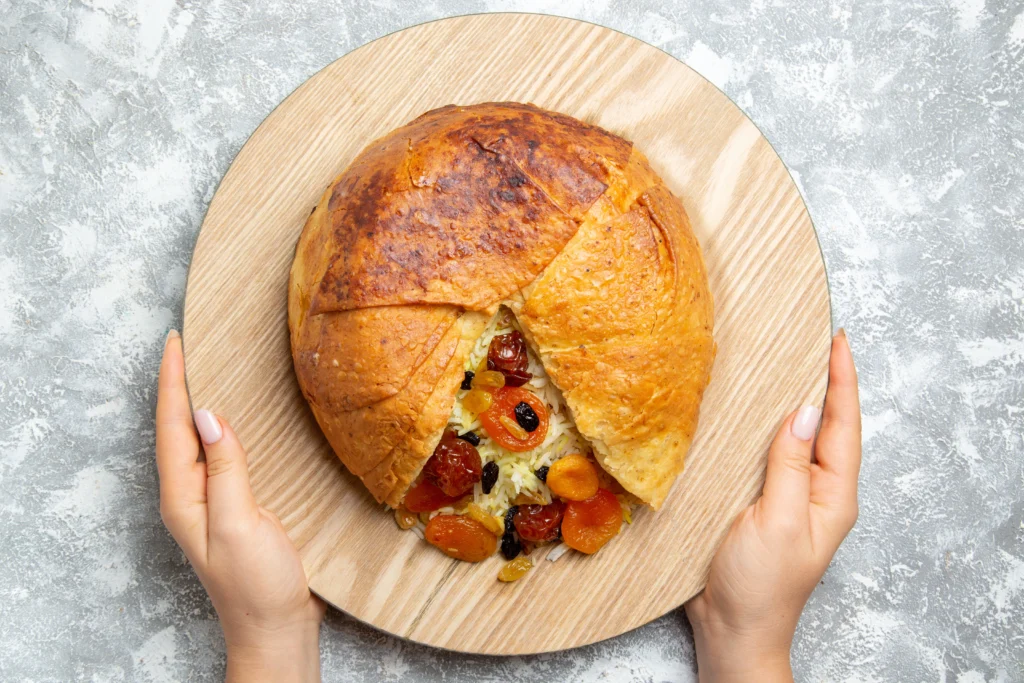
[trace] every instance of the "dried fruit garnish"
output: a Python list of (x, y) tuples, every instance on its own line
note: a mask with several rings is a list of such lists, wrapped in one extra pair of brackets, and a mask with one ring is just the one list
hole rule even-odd
[(579, 501), (586, 500), (595, 495), (599, 487), (598, 473), (594, 465), (585, 457), (579, 454), (570, 454), (554, 462), (550, 467), (546, 478), (546, 482), (550, 490), (562, 499)]
[(490, 461), (483, 466), (481, 482), (482, 490), (484, 494), (489, 494), (497, 481), (499, 474), (499, 467), (497, 463), (492, 461)]
[(482, 463), (479, 454), (473, 445), (457, 437), (454, 431), (447, 430), (423, 469), (423, 477), (438, 486), (445, 495), (451, 497), (459, 497), (469, 492), (475, 483), (481, 479)]
[(549, 466), (545, 465), (537, 469), (535, 473), (535, 476), (542, 481), (546, 481), (547, 476), (549, 472)]
[(471, 371), (465, 371), (463, 379), (459, 389), (466, 390), (470, 390), (472, 387), (472, 383), (475, 373)]
[(520, 544), (513, 534), (505, 534), (501, 540), (501, 551), (503, 555), (507, 560), (511, 560), (518, 556), (522, 549)]
[(559, 500), (548, 505), (523, 505), (518, 508), (513, 520), (514, 525), (521, 539), (525, 541), (542, 542), (554, 540), (558, 536), (566, 505)]
[(569, 547), (588, 554), (595, 553), (617, 534), (621, 528), (623, 513), (621, 505), (615, 495), (604, 489), (599, 489), (595, 496), (585, 501), (569, 501), (566, 506), (561, 528), (563, 540)]
[(472, 381), (473, 388), (490, 390), (495, 389), (499, 389), (505, 386), (505, 377), (500, 371), (486, 370), (476, 374)]
[(480, 437), (475, 433), (470, 431), (463, 434), (459, 434), (457, 438), (467, 441), (475, 447), (480, 445)]
[(437, 515), (427, 525), (424, 533), (426, 540), (450, 557), (469, 562), (476, 562), (484, 560), (495, 552), (498, 538), (481, 523), (467, 516), (455, 515)]
[(515, 531), (514, 524), (514, 519), (515, 515), (518, 510), (518, 506), (512, 505), (506, 512), (504, 518), (504, 534), (511, 534)]
[(506, 583), (513, 582), (521, 578), (534, 566), (530, 559), (524, 557), (511, 560), (505, 564), (498, 574), (498, 580)]
[(522, 548), (519, 542), (515, 536), (514, 518), (518, 510), (517, 506), (513, 505), (507, 511), (504, 518), (504, 533), (501, 540), (501, 551), (503, 555), (507, 560), (511, 560), (520, 554)]
[(515, 405), (514, 412), (515, 418), (520, 427), (527, 432), (532, 432), (536, 430), (539, 425), (539, 419), (536, 413), (528, 403), (521, 402)]
[[(501, 446), (513, 452), (522, 452), (534, 449), (542, 444), (547, 434), (549, 419), (548, 411), (540, 398), (526, 389), (517, 387), (505, 387), (494, 392), (494, 402), (489, 409), (478, 415), (487, 434)], [(526, 402), (538, 417), (538, 426), (533, 432), (526, 432), (515, 420), (514, 410), (516, 405)]]
[(501, 415), (498, 419), (502, 426), (514, 437), (519, 441), (525, 441), (529, 436), (529, 432), (522, 428), (517, 421), (506, 415)]
[(473, 519), (479, 522), (492, 533), (497, 537), (501, 537), (504, 531), (502, 524), (498, 522), (495, 518), (488, 514), (479, 506), (474, 503), (469, 503), (467, 507), (467, 514)]
[(400, 506), (394, 510), (394, 513), (397, 526), (405, 531), (415, 526), (417, 519), (417, 515), (404, 507)]
[(482, 413), (490, 408), (493, 403), (493, 395), (488, 391), (481, 389), (473, 389), (464, 396), (462, 405), (465, 409), (477, 414)]
[(488, 370), (500, 371), (505, 377), (505, 386), (520, 387), (532, 378), (532, 374), (528, 372), (528, 359), (525, 340), (520, 332), (514, 331), (510, 333), (493, 337), (488, 348), (487, 365)]
[(406, 494), (403, 502), (405, 507), (412, 512), (421, 513), (431, 512), (447, 506), (452, 506), (457, 502), (458, 498), (448, 496), (433, 483), (425, 479), (421, 479), (418, 483), (413, 486)]

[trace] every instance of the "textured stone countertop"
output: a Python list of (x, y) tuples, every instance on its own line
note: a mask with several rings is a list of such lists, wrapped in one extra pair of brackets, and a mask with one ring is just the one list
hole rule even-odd
[[(313, 2), (218, 0), (0, 0), (0, 681), (216, 681), (224, 671), (223, 643), (211, 604), (158, 518), (153, 421), (156, 371), (164, 333), (181, 322), (186, 269), (206, 206), (239, 147), (277, 103), (318, 69), (360, 44), (411, 24), (454, 14), (509, 9), (572, 15), (628, 32), (681, 58), (727, 92), (760, 126), (797, 178), (819, 231), (831, 283), (836, 324), (846, 326), (861, 370), (865, 434), (860, 520), (805, 610), (793, 651), (797, 678), (806, 681), (1024, 681), (1024, 4), (1017, 0), (751, 0), (542, 0), (513, 3), (464, 0)], [(611, 641), (565, 653), (505, 659), (459, 656), (392, 639), (332, 612), (320, 638), (325, 681), (695, 681), (693, 648), (685, 618), (679, 612)]]

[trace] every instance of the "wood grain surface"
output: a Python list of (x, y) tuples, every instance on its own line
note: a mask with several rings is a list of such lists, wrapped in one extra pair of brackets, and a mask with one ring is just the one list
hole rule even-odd
[[(765, 138), (727, 97), (693, 71), (662, 51), (615, 31), (573, 20), (538, 15), (492, 14), (452, 18), (410, 28), (372, 42), (339, 59), (307, 81), (274, 110), (240, 151), (213, 198), (196, 246), (187, 285), (184, 330), (187, 376), (193, 407), (211, 408), (229, 420), (248, 449), (253, 486), (258, 502), (279, 515), (299, 549), (313, 590), (332, 605), (386, 632), (442, 648), (488, 654), (525, 654), (575, 647), (624, 633), (679, 606), (703, 587), (711, 558), (736, 513), (755, 499), (762, 485), (767, 446), (785, 413), (805, 403), (821, 404), (826, 386), (831, 327), (827, 280), (815, 233), (797, 187)], [(638, 144), (669, 187), (683, 200), (705, 253), (716, 310), (717, 359), (686, 469), (660, 512), (641, 511), (619, 537), (593, 557), (570, 553), (557, 562), (544, 562), (514, 585), (496, 582), (501, 556), (476, 565), (454, 562), (409, 532), (403, 532), (333, 455), (299, 392), (292, 368), (286, 319), (286, 286), (295, 244), (306, 217), (331, 181), (367, 143), (427, 110), (449, 103), (464, 104), (496, 100), (531, 102), (602, 126)]]

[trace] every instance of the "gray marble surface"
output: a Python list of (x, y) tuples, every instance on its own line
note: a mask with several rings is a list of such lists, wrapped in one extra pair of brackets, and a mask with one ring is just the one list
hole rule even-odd
[[(360, 44), (402, 27), (447, 15), (504, 9), (559, 13), (611, 26), (662, 47), (706, 75), (751, 115), (795, 173), (821, 235), (837, 323), (847, 327), (862, 373), (865, 426), (861, 518), (804, 612), (793, 655), (799, 680), (812, 681), (1024, 682), (1024, 63), (1024, 5), (1018, 0), (690, 0), (541, 0), (514, 3), (462, 0), (311, 2), (220, 0), (0, 0), (0, 681), (123, 681), (217, 680), (223, 673), (223, 645), (210, 603), (158, 518), (152, 418), (159, 351), (167, 328), (180, 325), (186, 269), (205, 208), (235, 153), (274, 105), (319, 68)], [(694, 655), (685, 619), (679, 612), (607, 643), (542, 657), (491, 659), (450, 654), (391, 639), (334, 612), (321, 633), (325, 681), (492, 680), (694, 681)]]

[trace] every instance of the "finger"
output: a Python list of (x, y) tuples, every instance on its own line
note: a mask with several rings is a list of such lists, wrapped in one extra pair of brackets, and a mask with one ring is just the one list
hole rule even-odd
[(808, 515), (812, 442), (819, 418), (819, 410), (812, 406), (805, 406), (785, 419), (769, 450), (766, 479), (760, 505), (771, 523), (784, 522), (804, 522)]
[(207, 410), (197, 410), (194, 414), (195, 423), (204, 447), (206, 458), (207, 498), (211, 531), (233, 527), (239, 523), (259, 522), (259, 510), (251, 491), (247, 466), (247, 455), (237, 437), (226, 421)]
[(326, 614), (327, 608), (327, 603), (318, 596), (310, 591), (311, 600), (314, 606), (314, 613), (319, 620), (322, 621)]
[(854, 515), (857, 503), (857, 483), (861, 462), (861, 417), (856, 369), (845, 333), (841, 331), (833, 340), (830, 364), (830, 375), (821, 429), (818, 437), (815, 454), (819, 467), (813, 492), (813, 502), (832, 508), (845, 509), (852, 507)]
[(172, 329), (167, 338), (159, 374), (156, 416), (156, 436), (157, 462), (161, 484), (176, 484), (183, 477), (187, 479), (190, 473), (194, 471), (199, 452), (199, 442), (193, 424), (185, 382), (181, 339), (177, 332)]
[(684, 604), (684, 609), (686, 616), (690, 623), (692, 628), (696, 629), (702, 624), (706, 616), (706, 602), (704, 596), (704, 591), (703, 591)]
[(205, 478), (202, 466), (198, 464), (199, 441), (193, 426), (185, 384), (183, 355), (180, 335), (173, 329), (168, 335), (159, 374), (156, 416), (156, 455), (160, 484), (161, 512), (165, 522), (175, 539), (189, 552), (189, 547), (205, 541), (205, 508)]

